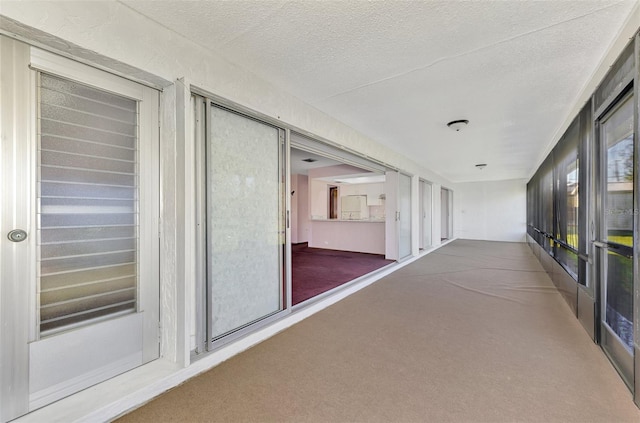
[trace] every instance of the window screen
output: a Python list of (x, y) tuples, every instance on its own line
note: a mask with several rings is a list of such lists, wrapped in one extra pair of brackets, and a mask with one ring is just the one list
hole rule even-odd
[(542, 207), (542, 203), (540, 193), (540, 177), (541, 171), (539, 170), (531, 179), (527, 185), (528, 202), (527, 206), (528, 220), (528, 233), (538, 244), (542, 245), (542, 241), (543, 237), (540, 231), (542, 227), (541, 220), (541, 215), (540, 211)]
[(552, 155), (549, 155), (541, 167), (540, 182), (540, 192), (542, 209), (541, 212), (541, 229), (547, 237), (543, 244), (544, 249), (551, 254), (553, 254), (553, 241), (550, 237), (554, 235), (554, 189), (553, 166)]
[(583, 194), (579, 196), (578, 220), (579, 224), (578, 249), (581, 258), (579, 262), (579, 273), (578, 282), (585, 286), (588, 284), (587, 271), (587, 263), (589, 251), (588, 245), (589, 231), (587, 207), (587, 195), (589, 184), (589, 176), (591, 172), (589, 156), (589, 149), (591, 145), (591, 136), (593, 128), (592, 107), (591, 100), (582, 109), (579, 116), (580, 123), (579, 144), (578, 150), (579, 154), (579, 186)]
[(137, 288), (138, 201), (137, 128), (138, 114), (136, 101), (67, 80), (45, 74), (40, 74), (39, 128), (40, 132), (38, 210), (39, 283), (40, 329), (43, 333), (75, 326), (99, 318), (134, 311), (136, 306)]
[(578, 150), (580, 122), (577, 116), (554, 149), (554, 160), (557, 189), (555, 194), (556, 202), (556, 239), (561, 242), (556, 244), (556, 258), (576, 280), (578, 276), (578, 224), (579, 196), (578, 192), (579, 172)]

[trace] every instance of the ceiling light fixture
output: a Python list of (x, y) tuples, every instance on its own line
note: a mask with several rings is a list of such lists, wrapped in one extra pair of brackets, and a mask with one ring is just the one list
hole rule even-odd
[(481, 164), (477, 164), (474, 166), (480, 170), (482, 170), (488, 165), (484, 163)]
[(306, 158), (308, 159), (303, 159), (301, 160), (308, 163), (312, 163), (318, 161), (318, 160), (312, 158)]
[(466, 126), (469, 122), (468, 120), (463, 119), (461, 120), (455, 120), (448, 123), (447, 124), (448, 127), (453, 130), (457, 132), (459, 131)]

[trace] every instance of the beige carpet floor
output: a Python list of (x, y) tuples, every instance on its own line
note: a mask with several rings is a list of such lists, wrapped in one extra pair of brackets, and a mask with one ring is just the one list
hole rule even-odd
[(448, 245), (161, 396), (122, 418), (119, 422), (639, 422), (640, 412), (633, 404), (630, 393), (599, 348), (589, 338), (525, 244), (458, 240)]

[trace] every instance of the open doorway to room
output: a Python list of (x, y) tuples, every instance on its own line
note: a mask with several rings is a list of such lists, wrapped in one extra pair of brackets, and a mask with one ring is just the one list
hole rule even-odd
[(329, 219), (338, 219), (338, 212), (339, 192), (339, 188), (336, 186), (328, 186), (328, 191), (329, 197), (328, 201), (329, 207), (328, 211), (329, 215), (328, 214)]
[(292, 305), (296, 305), (390, 264), (395, 261), (385, 259), (385, 211), (384, 174), (339, 161), (339, 157), (330, 157), (300, 148), (291, 147), (290, 155), (291, 219)]

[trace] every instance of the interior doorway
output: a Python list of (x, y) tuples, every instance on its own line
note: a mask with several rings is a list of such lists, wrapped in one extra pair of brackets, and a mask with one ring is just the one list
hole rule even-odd
[(329, 200), (329, 210), (328, 212), (329, 214), (328, 219), (338, 219), (338, 212), (339, 192), (339, 188), (336, 186), (328, 186)]

